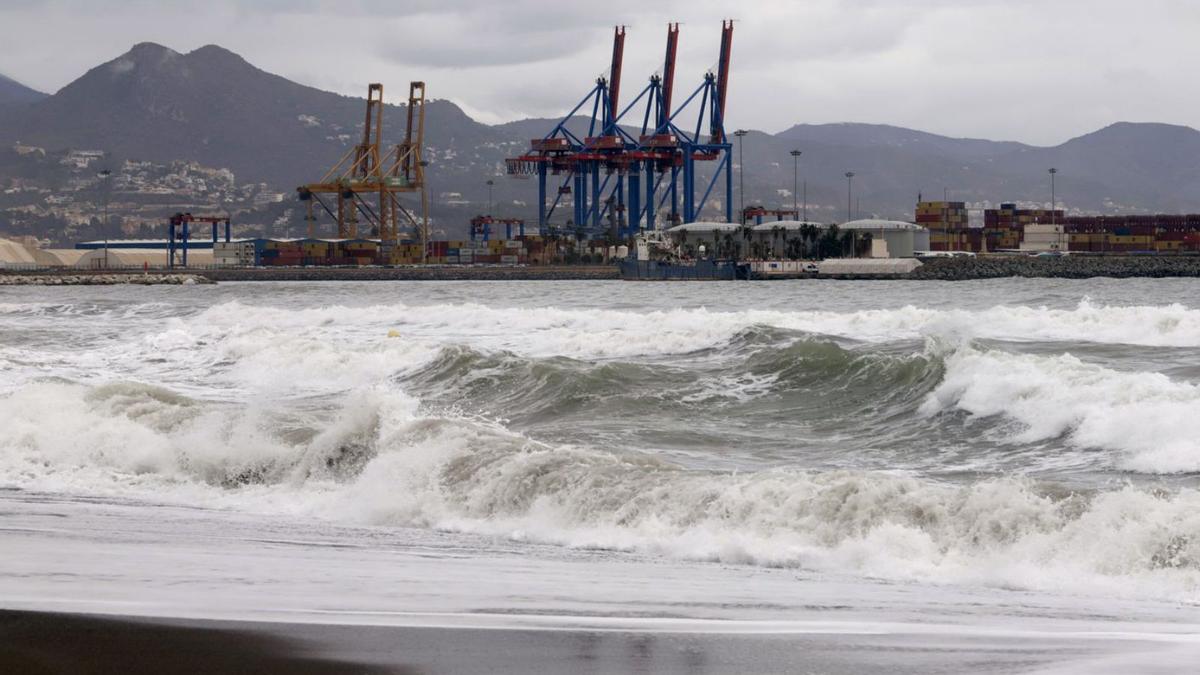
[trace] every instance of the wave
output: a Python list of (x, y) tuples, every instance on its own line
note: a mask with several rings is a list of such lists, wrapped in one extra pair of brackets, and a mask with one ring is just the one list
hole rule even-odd
[[(14, 422), (0, 440), (0, 475), (6, 483), (23, 488), (141, 495), (202, 505), (303, 514), (350, 522), (427, 527), (474, 532), (588, 548), (641, 551), (684, 558), (840, 572), (851, 571), (882, 578), (972, 582), (1019, 588), (1067, 588), (1200, 601), (1200, 490), (1136, 488), (1078, 491), (1018, 478), (994, 478), (961, 485), (885, 472), (779, 469), (745, 472), (688, 469), (652, 456), (589, 445), (538, 442), (487, 419), (423, 411), (417, 400), (387, 386), (365, 389), (324, 413), (260, 404), (230, 406), (193, 399), (159, 387), (125, 382), (95, 387), (60, 381), (31, 384), (0, 400), (0, 416)], [(969, 353), (948, 359), (948, 379), (954, 379), (957, 357), (969, 364), (982, 355)]]
[(509, 351), (523, 356), (592, 359), (648, 357), (694, 353), (727, 345), (749, 329), (773, 330), (875, 343), (921, 340), (931, 338), (955, 340), (980, 339), (1189, 347), (1200, 346), (1200, 312), (1177, 304), (1157, 306), (1104, 306), (1084, 299), (1073, 310), (1000, 305), (982, 310), (946, 310), (912, 307), (845, 312), (750, 310), (734, 312), (711, 311), (703, 308), (627, 311), (603, 309), (525, 308), (500, 308), (471, 303), (419, 305), (394, 304), (365, 307), (336, 306), (301, 309), (250, 306), (234, 300), (213, 306), (186, 320), (188, 325), (224, 329), (254, 324), (265, 330), (284, 332), (317, 329), (340, 335), (358, 331), (381, 337), (391, 328), (406, 340), (429, 340), (441, 343), (469, 343), (474, 347), (494, 351)]
[[(53, 353), (35, 340), (12, 352), (0, 401), (0, 482), (25, 489), (143, 496), (205, 506), (303, 514), (340, 521), (442, 528), (584, 547), (640, 551), (687, 558), (859, 573), (889, 578), (979, 582), (1014, 587), (1071, 588), (1200, 600), (1200, 491), (1113, 485), (1080, 490), (1020, 477), (1025, 471), (1070, 476), (1077, 469), (1156, 475), (1200, 472), (1200, 449), (1188, 424), (1200, 414), (1200, 386), (1159, 374), (1116, 370), (1065, 355), (1005, 352), (1014, 341), (1190, 346), (1200, 345), (1200, 313), (1178, 305), (1125, 307), (1081, 303), (1073, 309), (998, 307), (975, 311), (902, 308), (851, 312), (671, 309), (649, 312), (569, 308), (507, 309), (471, 304), (332, 306), (296, 310), (232, 301), (162, 319), (149, 304), (132, 338), (76, 343)], [(55, 327), (42, 319), (84, 310), (58, 305), (10, 315), (13, 324)], [(922, 477), (868, 468), (920, 469)], [(49, 371), (78, 378), (31, 380)], [(155, 385), (115, 379), (132, 367), (130, 376)], [(958, 472), (953, 483), (928, 477)]]
[(446, 347), (422, 365), (397, 378), (404, 389), (437, 406), (481, 412), (527, 425), (626, 419), (660, 420), (667, 427), (693, 416), (732, 415), (743, 419), (776, 418), (781, 422), (803, 420), (834, 422), (848, 418), (874, 417), (886, 424), (894, 412), (913, 413), (941, 378), (941, 358), (927, 353), (891, 355), (869, 350), (852, 350), (826, 340), (798, 337), (788, 332), (756, 327), (740, 332), (727, 345), (683, 362), (620, 360), (591, 361), (564, 357), (538, 358), (524, 357), (511, 352), (486, 352), (462, 346)]
[(947, 355), (945, 377), (921, 407), (927, 416), (953, 408), (981, 417), (1000, 417), (1013, 423), (994, 437), (1003, 444), (1025, 444), (1060, 438), (1072, 447), (1114, 451), (1100, 460), (1127, 471), (1155, 474), (1200, 472), (1200, 444), (1191, 423), (1200, 416), (1200, 385), (1174, 381), (1162, 374), (1146, 372), (1121, 372), (1084, 362), (1069, 354), (1046, 356), (1009, 353), (966, 346)]

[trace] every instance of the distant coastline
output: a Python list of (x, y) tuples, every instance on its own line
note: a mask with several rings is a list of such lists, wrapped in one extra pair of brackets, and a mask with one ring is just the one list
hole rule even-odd
[[(562, 281), (619, 280), (621, 274), (615, 265), (554, 265), (548, 266), (464, 266), (325, 268), (289, 267), (203, 269), (180, 270), (176, 273), (106, 270), (0, 270), (0, 285), (77, 285), (166, 284), (195, 283), (241, 281)], [(920, 267), (908, 276), (891, 277), (896, 280), (958, 281), (1015, 277), (1034, 278), (1200, 278), (1200, 256), (1067, 256), (1056, 258), (994, 255), (989, 256), (925, 259)], [(811, 277), (815, 279), (879, 279), (876, 275), (825, 275)]]

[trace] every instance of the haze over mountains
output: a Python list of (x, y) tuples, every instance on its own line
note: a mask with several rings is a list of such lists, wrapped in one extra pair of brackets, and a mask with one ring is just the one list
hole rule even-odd
[(46, 97), (46, 95), (5, 76), (0, 73), (0, 105), (17, 104), (25, 104), (32, 103)]
[[(797, 125), (776, 135), (753, 131), (744, 138), (746, 204), (790, 207), (793, 170), (792, 148), (803, 150), (799, 172), (808, 185), (809, 217), (829, 221), (846, 217), (846, 170), (855, 171), (854, 191), (861, 215), (910, 218), (917, 194), (969, 201), (1049, 201), (1048, 167), (1058, 167), (1059, 199), (1070, 208), (1086, 212), (1200, 212), (1200, 131), (1176, 125), (1118, 123), (1049, 148), (1018, 143), (954, 138), (883, 125), (851, 124)], [(98, 66), (49, 97), (0, 77), (0, 144), (20, 142), (56, 150), (66, 148), (108, 150), (115, 159), (190, 160), (233, 170), (240, 183), (265, 181), (283, 192), (319, 177), (359, 139), (363, 116), (363, 100), (322, 91), (259, 70), (231, 51), (210, 45), (183, 55), (158, 44), (142, 43), (113, 60)], [(435, 210), (441, 193), (456, 192), (479, 205), (487, 199), (486, 179), (495, 178), (496, 215), (532, 216), (532, 206), (511, 203), (535, 199), (534, 182), (504, 177), (503, 158), (522, 153), (531, 138), (549, 132), (553, 120), (525, 120), (494, 126), (477, 123), (451, 102), (434, 100), (427, 105), (426, 141)], [(394, 144), (402, 131), (404, 106), (385, 107), (384, 138)], [(407, 82), (385, 82), (385, 100), (399, 102), (407, 99)], [(563, 105), (572, 104), (591, 85), (581, 81), (579, 91), (563, 91)], [(428, 81), (429, 95), (437, 97), (438, 82)]]

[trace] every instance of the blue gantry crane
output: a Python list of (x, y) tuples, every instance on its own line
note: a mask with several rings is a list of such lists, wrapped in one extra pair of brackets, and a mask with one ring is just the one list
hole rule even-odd
[[(732, 222), (732, 149), (725, 132), (724, 120), (729, 74), (733, 21), (724, 21), (717, 71), (704, 73), (703, 81), (679, 107), (672, 110), (679, 31), (678, 24), (669, 24), (663, 72), (652, 75), (646, 87), (622, 109), (619, 104), (625, 28), (615, 27), (612, 60), (608, 75), (597, 79), (591, 91), (544, 137), (532, 140), (529, 152), (507, 161), (508, 174), (538, 176), (538, 223), (544, 229), (565, 195), (573, 195), (573, 224), (595, 233), (608, 230), (603, 225), (610, 222), (622, 238), (657, 227), (656, 213), (667, 206), (670, 224), (694, 222), (719, 187), (724, 187), (723, 209), (725, 221)], [(582, 138), (568, 127), (576, 114), (591, 107), (588, 130)], [(706, 179), (700, 179), (697, 162), (713, 162), (714, 170)], [(551, 176), (562, 179), (551, 201), (548, 186)], [(696, 125), (686, 125), (693, 112)], [(634, 110), (641, 111), (640, 128)]]

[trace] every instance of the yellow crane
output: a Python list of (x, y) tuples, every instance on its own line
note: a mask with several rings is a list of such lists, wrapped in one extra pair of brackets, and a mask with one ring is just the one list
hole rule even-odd
[[(359, 230), (360, 216), (370, 225), (368, 236), (378, 236), (383, 244), (398, 242), (401, 220), (411, 225), (427, 256), (429, 231), (428, 200), (424, 171), (427, 164), (422, 158), (425, 109), (425, 83), (414, 81), (410, 85), (404, 141), (382, 153), (383, 84), (369, 83), (362, 141), (345, 154), (319, 181), (298, 187), (299, 198), (307, 204), (308, 236), (313, 237), (316, 218), (315, 206), (319, 206), (337, 222), (338, 238), (357, 238), (363, 235)], [(401, 193), (419, 193), (419, 213), (405, 206), (399, 198)], [(334, 195), (336, 202), (333, 207), (326, 203), (322, 196)]]

